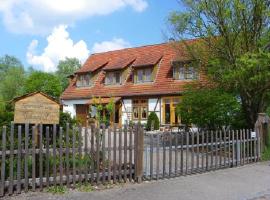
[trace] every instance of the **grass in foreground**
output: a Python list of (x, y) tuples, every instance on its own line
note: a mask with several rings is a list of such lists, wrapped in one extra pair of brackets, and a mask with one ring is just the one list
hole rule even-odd
[(76, 184), (76, 189), (81, 192), (91, 192), (95, 190), (95, 189), (91, 184), (87, 183), (82, 183), (84, 184)]
[(67, 192), (67, 188), (64, 186), (52, 186), (48, 188), (47, 191), (48, 192), (54, 194), (60, 194), (61, 195), (66, 193)]
[(270, 160), (270, 147), (267, 148), (266, 147), (262, 154), (262, 159), (263, 161), (267, 161)]

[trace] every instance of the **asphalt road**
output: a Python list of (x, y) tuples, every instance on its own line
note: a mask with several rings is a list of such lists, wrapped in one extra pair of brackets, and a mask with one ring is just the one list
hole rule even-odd
[(15, 200), (22, 200), (26, 199), (33, 200), (83, 200), (156, 200), (202, 200), (200, 199), (206, 200), (210, 199), (219, 200), (240, 200), (244, 199), (253, 200), (270, 200), (270, 162), (264, 162), (244, 166), (242, 167), (220, 170), (207, 173), (175, 178), (167, 180), (162, 180), (149, 182), (145, 182), (141, 184), (128, 184), (110, 189), (86, 193), (87, 192), (70, 191), (63, 195), (54, 195), (46, 193), (29, 193), (11, 197), (7, 197), (6, 199)]

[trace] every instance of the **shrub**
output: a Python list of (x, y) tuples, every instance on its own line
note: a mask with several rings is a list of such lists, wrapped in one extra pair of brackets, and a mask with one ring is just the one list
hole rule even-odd
[(155, 112), (151, 112), (149, 116), (148, 116), (146, 128), (148, 131), (151, 130), (152, 123), (155, 123), (153, 124), (154, 126), (154, 130), (158, 130), (160, 125), (159, 123), (159, 119)]
[(181, 123), (188, 125), (193, 124), (200, 128), (211, 129), (218, 129), (224, 126), (229, 127), (227, 126), (237, 125), (235, 122), (236, 118), (239, 121), (241, 109), (241, 105), (236, 97), (231, 94), (221, 90), (212, 88), (200, 88), (188, 86), (190, 87), (187, 87), (182, 99), (182, 101), (178, 104), (176, 109), (177, 115), (181, 117)]
[(0, 111), (0, 127), (5, 126), (11, 125), (10, 124), (10, 122), (13, 121), (14, 113), (12, 112), (4, 111)]
[(268, 143), (267, 144), (269, 145), (266, 145), (263, 152), (262, 153), (262, 160), (265, 161), (270, 160), (270, 132), (269, 130), (267, 141), (268, 139)]
[(267, 161), (270, 160), (270, 147), (267, 148), (266, 146), (262, 154), (262, 159), (263, 161)]
[(60, 113), (60, 124), (59, 122), (60, 127), (61, 127), (65, 128), (67, 123), (69, 123), (71, 127), (72, 127), (77, 124), (77, 122), (75, 118), (72, 118), (70, 114), (69, 113), (61, 112)]

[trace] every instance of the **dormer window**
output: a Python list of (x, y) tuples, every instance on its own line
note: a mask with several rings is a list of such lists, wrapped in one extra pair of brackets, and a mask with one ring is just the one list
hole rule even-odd
[(146, 68), (136, 69), (134, 72), (134, 83), (141, 83), (152, 82), (153, 80), (153, 75), (152, 77), (153, 69), (154, 68), (148, 68), (150, 67)]
[(198, 77), (197, 68), (193, 67), (192, 64), (193, 63), (182, 63), (178, 62), (173, 65), (173, 78), (177, 80), (196, 80)]
[(88, 74), (79, 74), (77, 77), (76, 86), (79, 87), (88, 87), (92, 85), (91, 82), (91, 76), (88, 72)]
[(121, 84), (121, 72), (119, 71), (115, 71), (111, 72), (106, 72), (105, 83), (105, 85), (116, 85)]

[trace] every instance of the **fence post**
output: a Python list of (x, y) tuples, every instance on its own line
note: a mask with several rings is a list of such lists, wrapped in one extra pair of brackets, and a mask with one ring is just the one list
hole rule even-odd
[(270, 120), (269, 115), (268, 117), (266, 113), (259, 113), (258, 116), (258, 118), (255, 124), (255, 130), (257, 134), (257, 138), (261, 141), (258, 141), (259, 146), (258, 151), (259, 149), (258, 155), (260, 159), (261, 152), (265, 149), (263, 148), (268, 147), (270, 146), (269, 141), (269, 130)]
[(236, 160), (237, 166), (240, 165), (240, 160), (241, 162), (240, 157), (240, 151), (241, 153), (240, 148), (241, 144), (239, 140), (240, 139), (237, 139), (236, 146)]
[(135, 173), (135, 182), (136, 180), (139, 184), (140, 183), (142, 182), (143, 172), (143, 160), (144, 142), (144, 131), (142, 126), (141, 125), (137, 125), (136, 136), (137, 137), (136, 144), (136, 148), (135, 148), (137, 152), (136, 151), (136, 156)]

